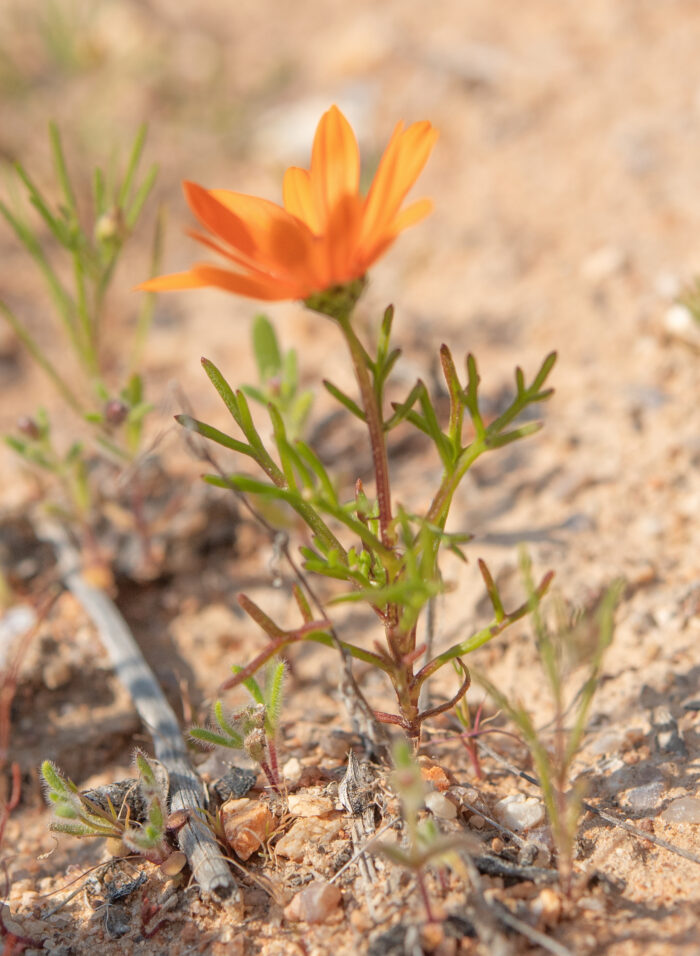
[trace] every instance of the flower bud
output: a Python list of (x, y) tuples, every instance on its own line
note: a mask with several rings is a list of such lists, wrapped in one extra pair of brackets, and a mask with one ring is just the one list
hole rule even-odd
[(21, 416), (17, 421), (16, 426), (19, 432), (26, 437), (33, 440), (38, 440), (41, 436), (41, 431), (35, 420), (28, 416)]
[(129, 408), (122, 400), (114, 398), (109, 400), (105, 405), (103, 412), (108, 423), (114, 426), (119, 426), (124, 422), (129, 412)]
[(100, 215), (95, 225), (94, 232), (96, 241), (100, 243), (119, 242), (123, 241), (126, 237), (127, 231), (121, 208), (116, 207)]

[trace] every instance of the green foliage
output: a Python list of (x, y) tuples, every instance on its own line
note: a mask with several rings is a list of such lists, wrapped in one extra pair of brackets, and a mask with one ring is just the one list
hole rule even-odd
[[(21, 162), (14, 167), (25, 202), (14, 192), (12, 201), (0, 201), (0, 212), (34, 263), (49, 293), (58, 334), (72, 355), (79, 374), (62, 368), (44, 344), (44, 336), (34, 334), (8, 304), (0, 300), (0, 312), (27, 351), (50, 380), (60, 398), (81, 421), (65, 452), (54, 441), (47, 413), (43, 410), (18, 422), (18, 434), (5, 436), (6, 443), (32, 467), (53, 476), (53, 508), (68, 523), (77, 526), (86, 547), (97, 561), (101, 560), (94, 532), (104, 498), (104, 484), (95, 478), (97, 461), (108, 461), (113, 469), (135, 465), (143, 451), (144, 425), (152, 406), (145, 398), (141, 369), (143, 349), (153, 316), (155, 295), (145, 296), (136, 319), (133, 336), (113, 335), (104, 325), (106, 298), (124, 248), (135, 227), (156, 178), (156, 166), (138, 176), (146, 135), (145, 125), (138, 131), (121, 177), (115, 177), (112, 162), (108, 172), (98, 167), (94, 173), (91, 205), (88, 211), (70, 170), (57, 126), (50, 124), (49, 134), (58, 199), (42, 190)], [(135, 530), (141, 537), (145, 563), (151, 560), (148, 530), (141, 509), (142, 498), (135, 466), (123, 490), (131, 496)], [(159, 216), (153, 238), (151, 272), (157, 271), (162, 246), (163, 220)], [(61, 419), (61, 401), (50, 411), (54, 423)]]
[(274, 328), (267, 316), (260, 314), (254, 319), (252, 335), (253, 349), (258, 371), (259, 387), (246, 385), (241, 389), (246, 395), (264, 406), (271, 406), (282, 420), (286, 433), (292, 442), (303, 434), (313, 400), (313, 394), (310, 390), (299, 391), (297, 355), (293, 349), (282, 354)]
[[(351, 498), (314, 449), (300, 437), (287, 397), (296, 388), (296, 362), (291, 383), (285, 376), (285, 362), (269, 320), (259, 316), (253, 327), (253, 344), (260, 378), (268, 390), (248, 387), (234, 390), (216, 365), (203, 358), (204, 369), (230, 413), (239, 433), (233, 436), (189, 416), (178, 416), (180, 423), (203, 437), (252, 460), (262, 472), (261, 478), (242, 473), (205, 475), (208, 483), (254, 497), (264, 506), (283, 503), (295, 512), (309, 528), (312, 540), (301, 547), (306, 571), (347, 585), (331, 602), (367, 603), (385, 627), (387, 648), (369, 654), (353, 644), (341, 644), (351, 656), (362, 657), (384, 670), (396, 689), (400, 715), (378, 714), (380, 719), (398, 723), (415, 737), (423, 720), (437, 711), (418, 712), (418, 699), (423, 682), (448, 662), (457, 662), (463, 677), (460, 694), (468, 687), (468, 674), (460, 658), (482, 645), (529, 612), (528, 603), (507, 612), (487, 566), (479, 564), (494, 612), (492, 621), (482, 630), (438, 655), (416, 673), (417, 626), (424, 607), (447, 587), (440, 568), (440, 555), (449, 552), (464, 561), (469, 533), (448, 531), (446, 526), (454, 494), (471, 466), (486, 453), (537, 432), (540, 422), (520, 422), (524, 411), (552, 396), (545, 384), (557, 357), (550, 353), (528, 385), (522, 369), (516, 369), (514, 396), (505, 410), (490, 422), (481, 411), (479, 392), (480, 379), (474, 357), (467, 355), (465, 379), (460, 381), (452, 355), (444, 344), (439, 352), (450, 401), (449, 419), (443, 423), (424, 383), (418, 380), (403, 401), (392, 403), (392, 414), (384, 418), (385, 385), (401, 352), (389, 346), (394, 313), (391, 307), (385, 311), (378, 332), (374, 358), (359, 340), (348, 312), (362, 288), (351, 283), (347, 288), (326, 291), (306, 304), (333, 318), (345, 339), (359, 386), (360, 403), (327, 380), (323, 385), (339, 404), (367, 427), (375, 471), (376, 498), (369, 497), (358, 479)], [(431, 440), (444, 473), (424, 513), (411, 512), (391, 502), (386, 435), (401, 426), (414, 428)], [(280, 650), (283, 630), (258, 610), (256, 619), (272, 639), (265, 652), (255, 660), (258, 667)], [(267, 441), (253, 418), (245, 396), (265, 403), (273, 437)], [(339, 646), (326, 627), (303, 634), (303, 638)], [(545, 594), (551, 575), (538, 584), (537, 595)], [(285, 644), (299, 638), (296, 632), (286, 632)]]
[[(139, 182), (137, 175), (146, 137), (145, 125), (135, 137), (123, 176), (118, 182), (98, 167), (94, 172), (92, 206), (88, 222), (84, 222), (57, 126), (51, 123), (49, 133), (54, 170), (60, 198), (53, 202), (40, 188), (21, 162), (14, 164), (17, 178), (44, 231), (34, 225), (19, 200), (11, 204), (0, 200), (0, 213), (34, 262), (49, 292), (60, 332), (75, 357), (85, 381), (73, 383), (23, 322), (5, 302), (0, 302), (0, 311), (34, 360), (43, 369), (64, 401), (86, 422), (86, 431), (108, 455), (122, 461), (132, 460), (139, 452), (144, 419), (152, 407), (143, 398), (143, 384), (138, 368), (145, 338), (152, 319), (155, 298), (151, 295), (144, 299), (131, 348), (118, 356), (121, 367), (126, 371), (126, 384), (113, 390), (106, 383), (106, 368), (113, 358), (105, 356), (103, 319), (106, 296), (125, 245), (138, 220), (155, 181), (157, 168), (153, 165)], [(162, 220), (158, 220), (153, 240), (152, 271), (157, 270), (162, 244)], [(73, 276), (70, 286), (62, 276), (66, 272)], [(42, 235), (48, 231), (53, 243), (45, 242)], [(110, 337), (110, 347), (114, 348), (115, 338)]]
[[(510, 699), (482, 674), (475, 678), (487, 691), (497, 706), (517, 727), (531, 754), (541, 788), (555, 845), (563, 884), (568, 888), (571, 878), (573, 846), (581, 810), (584, 788), (582, 782), (570, 783), (571, 769), (584, 735), (592, 702), (599, 683), (604, 655), (612, 641), (614, 632), (614, 612), (622, 591), (622, 581), (614, 582), (604, 594), (592, 613), (575, 615), (572, 620), (559, 605), (557, 627), (553, 630), (544, 617), (540, 596), (534, 586), (529, 558), (523, 549), (521, 553), (521, 571), (528, 595), (539, 661), (552, 700), (554, 715), (552, 741), (548, 732), (538, 730), (526, 705)], [(575, 695), (568, 693), (570, 669), (585, 668), (586, 676)]]
[(50, 761), (44, 761), (41, 768), (47, 802), (52, 809), (56, 818), (51, 825), (52, 830), (81, 838), (113, 838), (121, 841), (130, 849), (157, 863), (161, 863), (171, 855), (172, 849), (167, 840), (166, 825), (168, 810), (168, 776), (161, 764), (137, 750), (134, 761), (138, 789), (145, 809), (144, 820), (131, 821), (127, 805), (115, 807), (108, 798), (106, 809), (89, 798)]
[(686, 307), (697, 324), (700, 325), (700, 277), (697, 277), (684, 288), (678, 300), (680, 304)]

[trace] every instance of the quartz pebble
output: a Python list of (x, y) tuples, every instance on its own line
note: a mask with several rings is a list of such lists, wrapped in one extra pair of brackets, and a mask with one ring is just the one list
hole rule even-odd
[(455, 819), (457, 815), (457, 809), (454, 803), (442, 793), (436, 791), (432, 791), (427, 794), (425, 798), (425, 805), (435, 816), (449, 820)]
[(694, 318), (691, 312), (685, 305), (677, 303), (671, 306), (666, 312), (664, 319), (665, 330), (674, 337), (679, 339), (692, 346), (700, 347), (700, 325)]
[(697, 797), (686, 796), (677, 799), (671, 802), (667, 808), (660, 815), (661, 819), (666, 822), (681, 823), (700, 823), (700, 801)]
[(540, 892), (533, 902), (531, 908), (532, 912), (543, 926), (548, 928), (554, 926), (560, 920), (562, 909), (562, 902), (560, 896), (550, 887), (545, 887)]
[(341, 900), (341, 891), (337, 886), (320, 881), (314, 881), (299, 892), (286, 907), (284, 911), (285, 916), (288, 920), (315, 923), (324, 922), (337, 908)]
[(526, 830), (543, 822), (545, 815), (544, 805), (534, 797), (526, 797), (517, 794), (506, 797), (495, 804), (494, 813), (497, 819), (503, 824), (511, 829), (518, 831)]
[(303, 772), (303, 768), (298, 758), (297, 757), (293, 757), (287, 760), (282, 769), (283, 778), (287, 785), (293, 787), (299, 784)]
[(289, 812), (294, 816), (304, 818), (320, 817), (326, 815), (334, 810), (334, 805), (331, 799), (314, 792), (305, 792), (307, 793), (291, 794), (288, 797), (288, 804)]
[(274, 820), (268, 806), (263, 803), (256, 803), (241, 809), (237, 806), (241, 801), (233, 800), (224, 804), (221, 809), (221, 817), (224, 830), (227, 841), (240, 859), (245, 861), (257, 850), (261, 847), (274, 830)]
[(276, 844), (275, 849), (277, 855), (290, 859), (296, 862), (302, 862), (307, 854), (312, 848), (321, 844), (326, 844), (335, 837), (342, 827), (342, 821), (319, 818), (300, 818)]
[(580, 272), (582, 278), (593, 285), (598, 285), (624, 270), (628, 264), (628, 259), (624, 251), (617, 247), (610, 245), (605, 245), (594, 251), (582, 262)]
[(625, 805), (634, 810), (641, 811), (646, 811), (654, 809), (658, 804), (666, 789), (665, 784), (662, 780), (655, 780), (631, 789), (626, 792), (624, 799)]

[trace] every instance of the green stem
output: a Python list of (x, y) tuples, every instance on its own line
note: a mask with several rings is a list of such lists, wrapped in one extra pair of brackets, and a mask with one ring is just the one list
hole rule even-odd
[(443, 529), (454, 494), (467, 471), (477, 459), (486, 449), (486, 444), (482, 439), (476, 438), (461, 454), (454, 469), (444, 474), (441, 484), (434, 498), (426, 515), (426, 520)]
[(0, 310), (4, 315), (15, 333), (32, 357), (48, 376), (54, 384), (67, 403), (76, 413), (82, 417), (84, 411), (79, 401), (53, 365), (46, 356), (38, 344), (13, 313), (4, 303), (0, 302)]

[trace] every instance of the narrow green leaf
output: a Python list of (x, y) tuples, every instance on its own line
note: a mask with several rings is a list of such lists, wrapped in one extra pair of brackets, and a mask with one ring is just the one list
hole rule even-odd
[(175, 420), (186, 429), (195, 432), (203, 437), (229, 449), (252, 458), (256, 460), (256, 454), (251, 447), (243, 442), (237, 440), (219, 430), (200, 421), (186, 414), (179, 414), (175, 416)]
[(57, 123), (51, 122), (49, 126), (49, 132), (55, 168), (67, 207), (75, 224), (79, 222), (77, 203), (69, 175)]
[(366, 421), (366, 416), (364, 412), (356, 402), (329, 381), (324, 379), (323, 384), (327, 391), (341, 404), (357, 418), (364, 422)]
[(126, 225), (129, 230), (133, 229), (139, 217), (143, 207), (152, 189), (158, 174), (158, 166), (154, 164), (149, 170), (137, 191), (130, 209), (126, 213), (124, 218)]
[(243, 749), (243, 741), (241, 737), (238, 737), (238, 741), (233, 737), (225, 736), (216, 733), (205, 728), (200, 728), (194, 727), (189, 732), (189, 736), (194, 739), (213, 746), (220, 746), (232, 749)]
[(279, 376), (282, 370), (282, 359), (277, 338), (274, 327), (267, 316), (259, 313), (254, 320), (252, 332), (253, 348), (259, 376), (261, 382), (266, 383), (272, 378)]
[(136, 171), (141, 157), (147, 134), (147, 126), (145, 123), (140, 126), (134, 141), (123, 182), (120, 189), (117, 201), (119, 208), (124, 209), (126, 206), (130, 195)]

